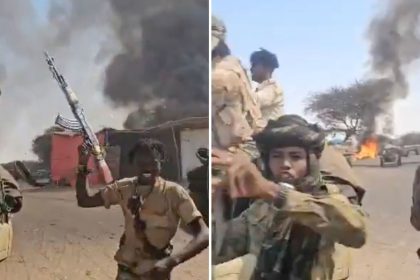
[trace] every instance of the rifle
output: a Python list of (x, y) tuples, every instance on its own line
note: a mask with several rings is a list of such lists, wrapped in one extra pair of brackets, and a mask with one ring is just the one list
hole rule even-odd
[(91, 148), (99, 171), (105, 184), (113, 183), (113, 178), (110, 170), (104, 158), (104, 153), (96, 136), (86, 119), (84, 112), (79, 103), (78, 98), (65, 79), (59, 72), (57, 68), (54, 64), (54, 59), (46, 52), (44, 52), (48, 66), (54, 78), (58, 83), (65, 96), (75, 118), (75, 120), (66, 119), (59, 114), (54, 123), (65, 129), (80, 133), (84, 136), (84, 144)]

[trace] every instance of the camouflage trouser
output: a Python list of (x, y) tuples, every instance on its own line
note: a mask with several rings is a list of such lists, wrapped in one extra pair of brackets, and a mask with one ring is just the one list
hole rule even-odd
[(133, 273), (127, 267), (120, 265), (118, 265), (118, 273), (116, 279), (117, 280), (170, 280), (170, 276), (168, 277), (160, 277), (150, 273), (143, 275), (140, 276)]

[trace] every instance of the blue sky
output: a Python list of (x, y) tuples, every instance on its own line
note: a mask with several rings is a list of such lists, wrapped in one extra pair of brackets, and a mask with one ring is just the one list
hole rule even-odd
[[(212, 13), (224, 21), (227, 28), (227, 41), (234, 55), (239, 57), (247, 68), (249, 67), (249, 55), (256, 50), (263, 47), (277, 54), (281, 66), (275, 73), (275, 78), (279, 81), (285, 92), (286, 113), (303, 113), (303, 102), (309, 93), (326, 89), (335, 85), (346, 85), (357, 79), (363, 79), (369, 70), (369, 43), (366, 36), (366, 30), (371, 19), (378, 11), (377, 1), (367, 0), (340, 1), (334, 0), (310, 1), (297, 0), (293, 1), (267, 1), (245, 0), (238, 1), (212, 0)], [(397, 127), (398, 133), (420, 128), (404, 124)], [(405, 116), (397, 116), (398, 122), (402, 122), (409, 117)], [(403, 110), (407, 113), (407, 103)], [(411, 112), (416, 112), (414, 106)], [(415, 97), (418, 105), (419, 100)]]
[(31, 0), (39, 18), (41, 21), (45, 20), (48, 12), (49, 4), (49, 0)]

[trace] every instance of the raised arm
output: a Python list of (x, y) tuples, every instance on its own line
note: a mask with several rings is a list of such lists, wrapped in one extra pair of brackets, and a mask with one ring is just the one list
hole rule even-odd
[(330, 186), (338, 188), (336, 193), (320, 196), (313, 196), (309, 194), (299, 192), (292, 190), (287, 190), (285, 198), (276, 199), (281, 196), (273, 196), (274, 205), (278, 204), (279, 213), (286, 214), (298, 223), (306, 226), (319, 233), (348, 247), (359, 248), (365, 244), (366, 238), (366, 216), (359, 205), (350, 203), (350, 200), (339, 190), (338, 186)]
[(88, 170), (87, 166), (90, 154), (88, 150), (81, 146), (80, 145), (79, 149), (79, 153), (78, 170), (76, 184), (76, 195), (78, 206), (84, 208), (89, 208), (93, 207), (104, 206), (104, 200), (102, 196), (101, 191), (97, 191), (94, 195), (90, 195), (88, 191), (88, 179), (87, 181)]

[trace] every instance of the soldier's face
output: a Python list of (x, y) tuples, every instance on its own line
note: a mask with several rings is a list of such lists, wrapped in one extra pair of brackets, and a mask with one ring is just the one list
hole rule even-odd
[(295, 183), (297, 179), (301, 179), (307, 175), (307, 154), (304, 148), (298, 147), (285, 147), (283, 148), (277, 148), (272, 150), (269, 155), (269, 167), (273, 175), (275, 180), (291, 184)]
[(251, 71), (252, 76), (252, 80), (259, 83), (263, 81), (265, 78), (267, 70), (265, 68), (262, 64), (252, 64), (250, 71)]
[(156, 177), (160, 175), (160, 164), (158, 160), (151, 154), (138, 154), (135, 161), (137, 168), (137, 172), (138, 180), (139, 180), (141, 184), (153, 184), (155, 181)]

